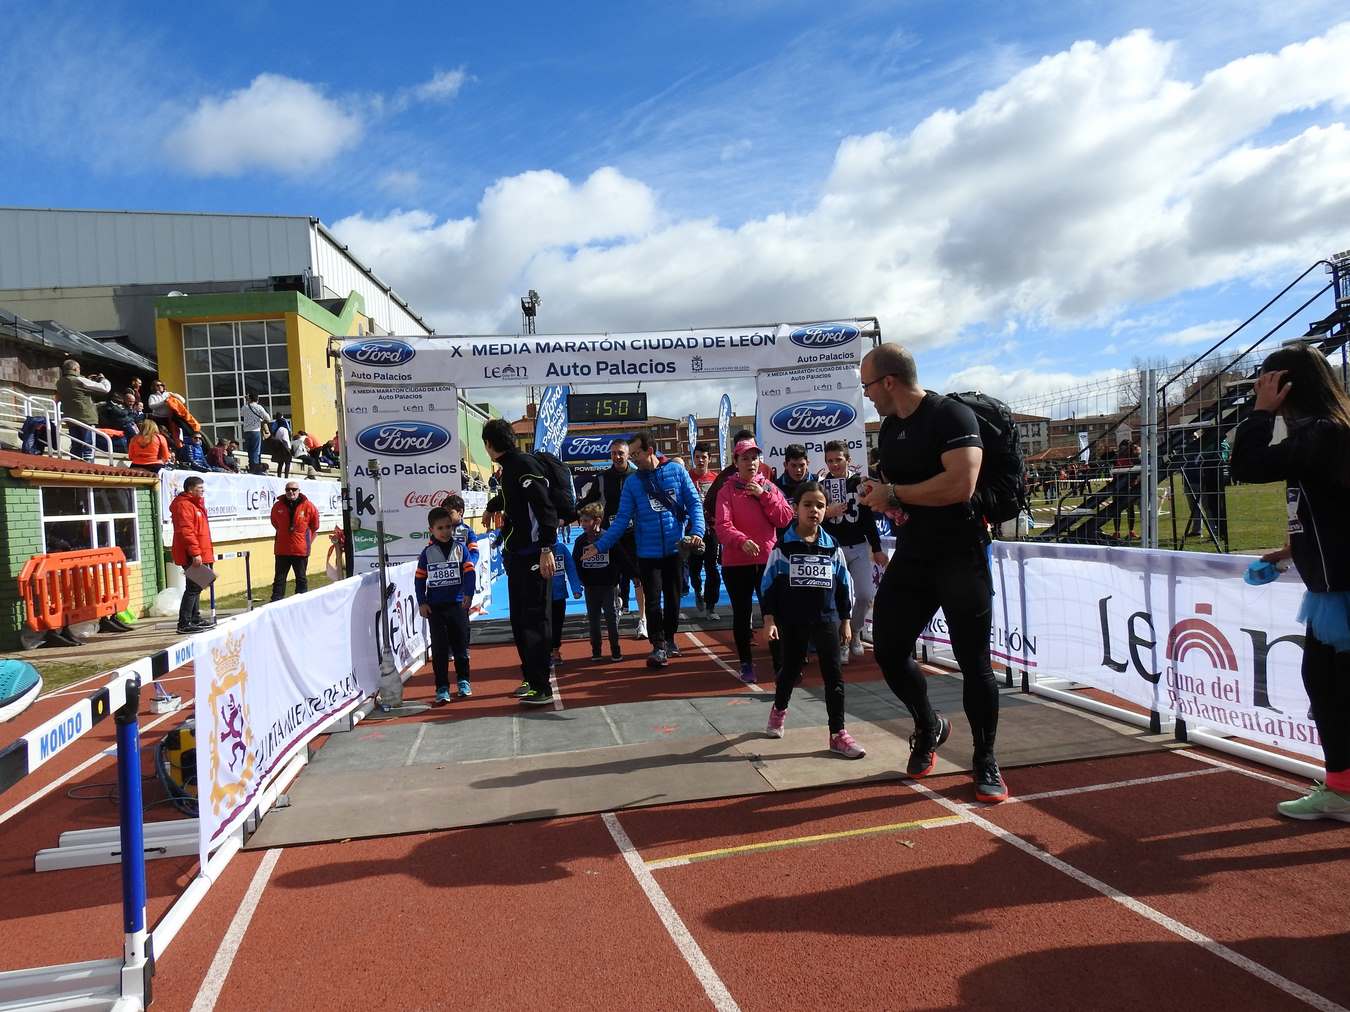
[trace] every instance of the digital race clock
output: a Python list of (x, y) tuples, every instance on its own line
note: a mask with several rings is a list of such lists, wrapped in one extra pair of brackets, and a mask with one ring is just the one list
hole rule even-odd
[(630, 393), (568, 394), (568, 420), (575, 423), (598, 422), (639, 422), (648, 420), (647, 394), (640, 392)]

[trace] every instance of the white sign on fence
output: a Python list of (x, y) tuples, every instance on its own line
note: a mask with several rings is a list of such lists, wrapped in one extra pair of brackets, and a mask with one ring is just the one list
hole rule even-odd
[[(366, 574), (260, 608), (195, 638), (195, 692), (198, 703), (196, 731), (201, 860), (249, 814), (257, 797), (286, 762), (333, 720), (346, 714), (378, 689), (381, 633), (379, 574)], [(409, 563), (389, 571), (393, 590), (389, 603), (390, 648), (400, 672), (421, 663), (426, 650), (425, 624), (417, 613), (413, 588), (415, 564)]]
[[(276, 477), (227, 472), (201, 472), (186, 470), (162, 470), (160, 474), (160, 514), (166, 543), (172, 539), (172, 519), (169, 512), (170, 501), (181, 491), (186, 478), (195, 476), (203, 479), (213, 541), (222, 542), (263, 535), (271, 531), (270, 515), (273, 504), (282, 496), (288, 479)], [(290, 479), (300, 487), (301, 492), (319, 508), (321, 527), (342, 524), (341, 484), (336, 481)]]

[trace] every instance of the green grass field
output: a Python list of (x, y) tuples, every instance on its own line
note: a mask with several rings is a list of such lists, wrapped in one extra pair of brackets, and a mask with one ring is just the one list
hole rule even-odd
[[(1286, 523), (1284, 486), (1277, 484), (1229, 486), (1226, 491), (1228, 522), (1229, 551), (1237, 553), (1278, 548), (1284, 544)], [(1184, 537), (1191, 518), (1191, 508), (1182, 491), (1181, 477), (1174, 476), (1170, 483), (1164, 482), (1160, 489), (1159, 543), (1161, 548), (1214, 552), (1216, 547), (1207, 535)], [(1055, 503), (1033, 498), (1032, 507), (1038, 530), (1043, 530), (1054, 522)], [(1121, 535), (1128, 532), (1128, 519), (1122, 516)], [(1174, 514), (1172, 506), (1180, 495), (1180, 510)], [(1069, 499), (1064, 507), (1076, 505), (1078, 500)], [(1104, 482), (1093, 482), (1094, 489), (1099, 489)], [(1113, 525), (1107, 524), (1106, 531), (1111, 533)]]

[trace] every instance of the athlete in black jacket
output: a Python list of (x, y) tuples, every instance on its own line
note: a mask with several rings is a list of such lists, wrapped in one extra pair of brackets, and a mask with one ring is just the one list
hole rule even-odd
[[(1288, 547), (1265, 556), (1268, 562), (1291, 557), (1308, 590), (1299, 617), (1307, 623), (1301, 672), (1325, 755), (1326, 779), (1303, 798), (1277, 804), (1277, 811), (1287, 817), (1306, 820), (1327, 818), (1350, 822), (1350, 526), (1350, 401), (1325, 359), (1317, 350), (1298, 344), (1274, 352), (1264, 361), (1255, 389), (1255, 411), (1238, 427), (1230, 462), (1232, 478), (1250, 482), (1286, 481)], [(1283, 415), (1289, 431), (1284, 440), (1272, 446), (1275, 415)]]

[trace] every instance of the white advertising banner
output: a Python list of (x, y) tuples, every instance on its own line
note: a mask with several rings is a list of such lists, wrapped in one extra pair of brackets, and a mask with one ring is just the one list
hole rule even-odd
[[(367, 574), (257, 609), (195, 638), (195, 690), (198, 703), (196, 731), (201, 862), (252, 811), (256, 798), (293, 755), (330, 724), (376, 692), (379, 684), (380, 604), (378, 574)], [(424, 622), (418, 616), (413, 593), (413, 564), (406, 564), (391, 571), (390, 629), (392, 653), (401, 673), (421, 663), (427, 647)]]
[[(1292, 573), (1265, 587), (1250, 587), (1241, 578), (1251, 558), (1195, 553), (1005, 542), (993, 543), (992, 568), (995, 590), (991, 653), (996, 662), (1041, 678), (1061, 678), (1093, 687), (1195, 728), (1271, 745), (1318, 760), (1322, 754), (1300, 673), (1305, 630), (1295, 621), (1305, 587)], [(944, 615), (939, 611), (919, 639), (942, 654), (951, 651)]]
[[(378, 565), (375, 486), (369, 470), (372, 458), (380, 469), (380, 491), (387, 556), (391, 564), (416, 558), (426, 541), (427, 512), (452, 492), (461, 491), (461, 450), (457, 430), (457, 396), (455, 387), (421, 376), (398, 385), (370, 385), (348, 381), (344, 384), (346, 452), (351, 498), (355, 572), (365, 572)], [(345, 362), (348, 373), (365, 373)]]
[(761, 370), (859, 363), (864, 337), (873, 325), (871, 320), (847, 320), (836, 322), (599, 335), (537, 335), (474, 337), (400, 337), (351, 339), (342, 346), (344, 383), (389, 384), (447, 383), (462, 388), (541, 384), (559, 381), (591, 383), (618, 380), (699, 380), (752, 375)]
[[(271, 534), (270, 514), (273, 504), (281, 497), (288, 479), (229, 472), (200, 472), (188, 470), (164, 470), (159, 473), (160, 487), (160, 514), (166, 544), (172, 537), (172, 521), (169, 511), (170, 501), (181, 491), (186, 478), (195, 476), (203, 479), (213, 541), (222, 542)], [(292, 478), (304, 495), (319, 508), (321, 528), (341, 525), (342, 513), (341, 486), (340, 482)]]
[(756, 438), (770, 467), (781, 473), (784, 448), (798, 442), (806, 447), (812, 469), (816, 470), (824, 466), (824, 443), (834, 440), (846, 441), (853, 459), (866, 460), (865, 434), (858, 366), (853, 365), (764, 373), (757, 376)]

